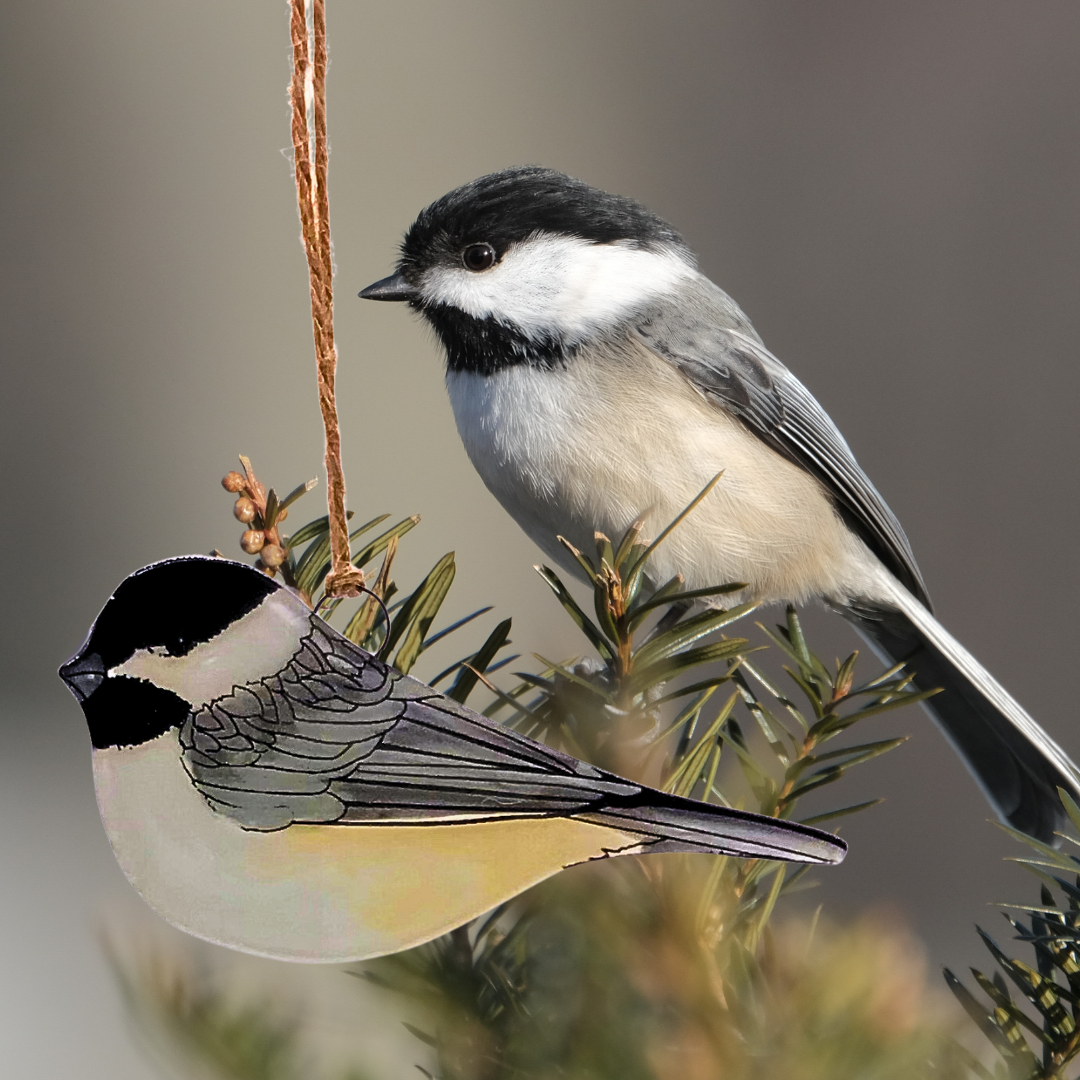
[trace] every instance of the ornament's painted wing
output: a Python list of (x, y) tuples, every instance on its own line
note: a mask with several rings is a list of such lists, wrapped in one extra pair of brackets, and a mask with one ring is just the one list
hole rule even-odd
[(180, 733), (184, 764), (194, 784), (214, 808), (251, 830), (272, 831), (295, 823), (352, 824), (432, 824), (520, 817), (569, 817), (623, 831), (639, 841), (637, 849), (720, 852), (733, 855), (831, 863), (841, 860), (847, 847), (835, 837), (812, 828), (669, 795), (620, 778), (496, 724), (394, 670), (347, 640), (313, 615), (310, 632), (293, 658), (278, 675), (238, 689), (188, 717)]
[(180, 733), (185, 765), (194, 783), (215, 807), (251, 829), (278, 829), (294, 822), (475, 820), (506, 815), (569, 814), (599, 804), (606, 795), (631, 796), (642, 789), (487, 720), (413, 679), (403, 676), (312, 617), (312, 630), (299, 652), (278, 675), (244, 687), (189, 716)]
[(655, 352), (676, 366), (703, 395), (741, 419), (753, 433), (781, 454), (810, 472), (824, 485), (844, 519), (908, 590), (929, 607), (927, 592), (908, 541), (897, 519), (857, 462), (845, 440), (814, 396), (750, 333), (729, 327), (725, 293), (705, 281), (698, 305), (672, 312), (664, 306), (639, 322), (637, 329), (643, 341)]

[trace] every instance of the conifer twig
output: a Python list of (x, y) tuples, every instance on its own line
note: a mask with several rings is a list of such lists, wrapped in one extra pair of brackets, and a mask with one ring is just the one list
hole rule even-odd
[[(311, 306), (317, 366), (320, 405), (325, 431), (325, 460), (331, 547), (331, 570), (323, 587), (327, 596), (356, 596), (365, 579), (362, 572), (351, 565), (345, 506), (345, 485), (341, 459), (340, 434), (335, 396), (336, 352), (333, 333), (333, 275), (328, 212), (326, 109), (325, 85), (327, 65), (325, 18), (325, 0), (290, 0), (293, 71), (289, 89), (292, 112), (292, 136), (297, 193), (303, 240), (309, 268)], [(307, 2), (313, 7), (309, 50)], [(309, 105), (312, 113), (313, 133), (308, 128)]]

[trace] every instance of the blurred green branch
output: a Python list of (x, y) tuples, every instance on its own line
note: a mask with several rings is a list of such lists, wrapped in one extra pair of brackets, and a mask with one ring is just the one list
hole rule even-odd
[[(144, 951), (137, 957), (126, 956), (106, 937), (105, 950), (129, 1014), (154, 1058), (172, 1074), (179, 1069), (182, 1075), (217, 1080), (315, 1080), (316, 1074), (309, 1050), (303, 1044), (303, 1022), (269, 994), (254, 1000), (248, 999), (164, 950)], [(356, 1065), (320, 1075), (322, 1080), (368, 1080), (371, 1074)]]
[[(992, 1077), (1013, 1080), (1059, 1080), (1080, 1052), (1080, 857), (1049, 846), (1005, 825), (999, 827), (1035, 850), (1037, 857), (1014, 859), (1041, 879), (1040, 905), (1004, 904), (998, 905), (1027, 915), (1026, 919), (1004, 913), (1018, 940), (1030, 944), (1035, 954), (1035, 966), (1007, 956), (990, 935), (976, 928), (1000, 970), (989, 978), (973, 967), (972, 975), (989, 1004), (970, 992), (947, 967), (944, 972), (947, 985), (1002, 1059), (996, 1072), (973, 1066), (970, 1072), (984, 1080)], [(1068, 793), (1059, 788), (1060, 797), (1074, 828), (1080, 833), (1080, 808)], [(1064, 842), (1080, 847), (1078, 836), (1059, 833)], [(1013, 997), (1010, 982), (1027, 1008)], [(1054, 890), (1061, 892), (1061, 901), (1055, 898)]]

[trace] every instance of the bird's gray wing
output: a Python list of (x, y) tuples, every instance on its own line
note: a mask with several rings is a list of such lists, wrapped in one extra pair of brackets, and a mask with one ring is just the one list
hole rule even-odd
[(279, 829), (295, 822), (401, 821), (569, 813), (600, 807), (608, 796), (634, 797), (642, 787), (622, 780), (488, 720), (387, 666), (313, 616), (312, 629), (301, 649), (279, 674), (242, 687), (189, 715), (180, 732), (184, 764), (195, 785), (214, 807), (252, 829)]
[(644, 314), (636, 323), (636, 333), (653, 351), (676, 366), (704, 396), (738, 418), (773, 449), (811, 473), (824, 485), (842, 517), (901, 583), (930, 608), (927, 592), (906, 536), (894, 515), (858, 464), (841, 434), (811, 393), (751, 334), (730, 325), (729, 300), (719, 289), (702, 279), (696, 294), (677, 311), (666, 305)]

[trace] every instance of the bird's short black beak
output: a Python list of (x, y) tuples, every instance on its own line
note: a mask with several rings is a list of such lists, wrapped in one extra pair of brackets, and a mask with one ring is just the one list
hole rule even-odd
[(83, 703), (101, 684), (105, 677), (106, 671), (101, 657), (96, 653), (78, 654), (59, 669), (59, 675), (79, 702)]
[(419, 291), (405, 279), (401, 271), (374, 283), (363, 290), (358, 294), (360, 298), (365, 299), (384, 301), (408, 301), (419, 297)]

